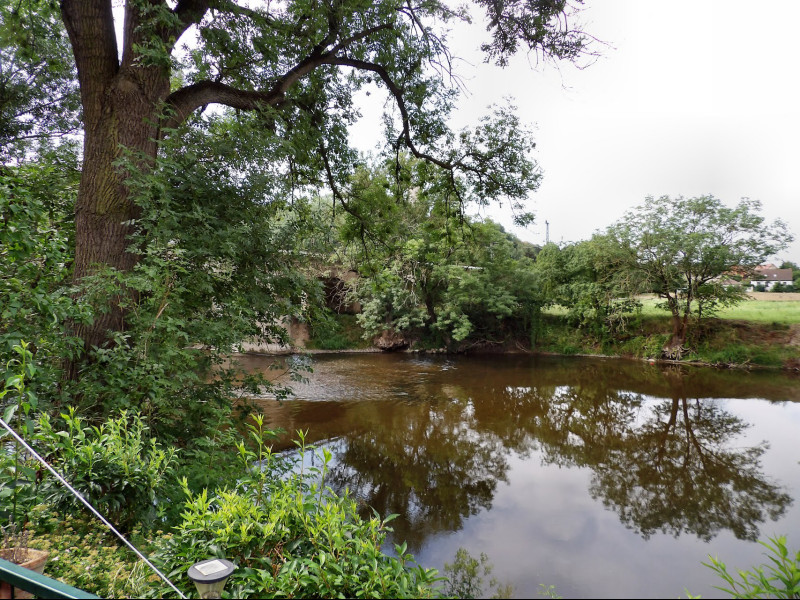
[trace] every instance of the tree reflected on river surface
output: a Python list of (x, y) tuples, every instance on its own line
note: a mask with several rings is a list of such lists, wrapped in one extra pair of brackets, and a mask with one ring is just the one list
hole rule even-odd
[[(378, 399), (346, 403), (293, 401), (291, 414), (292, 428), (311, 421), (320, 441), (335, 439), (336, 459), (327, 478), (336, 489), (347, 489), (365, 505), (365, 513), (400, 514), (393, 524), (397, 539), (405, 540), (414, 552), (433, 534), (459, 530), (466, 518), (492, 506), (499, 482), (506, 482), (512, 455), (565, 467), (584, 467), (592, 471), (588, 494), (619, 516), (620, 522), (646, 539), (658, 532), (675, 536), (690, 534), (707, 541), (726, 529), (740, 539), (757, 540), (762, 522), (782, 516), (793, 500), (781, 485), (766, 478), (760, 464), (767, 442), (747, 446), (744, 434), (750, 425), (725, 408), (709, 381), (690, 377), (680, 370), (637, 368), (634, 377), (620, 377), (619, 367), (593, 366), (568, 372), (540, 369), (521, 375), (489, 376), (478, 364), (455, 377), (435, 369), (424, 371), (424, 378), (387, 374), (385, 382), (370, 380)], [(330, 411), (327, 434), (317, 429), (325, 410)], [(402, 388), (404, 401), (386, 401), (386, 397)]]
[(456, 531), (461, 528), (463, 519), (490, 507), (499, 481), (504, 481), (507, 468), (507, 450), (500, 438), (482, 429), (472, 415), (469, 406), (458, 402), (442, 402), (432, 406), (421, 404), (404, 407), (403, 411), (387, 411), (385, 407), (376, 405), (359, 416), (381, 424), (381, 430), (363, 431), (347, 438), (328, 477), (329, 481), (338, 489), (348, 488), (355, 496), (382, 515), (397, 513), (399, 517), (392, 525), (400, 537), (408, 542), (410, 548), (416, 550), (428, 534), (440, 531)]
[(757, 540), (760, 525), (768, 518), (774, 520), (781, 516), (793, 500), (780, 486), (767, 480), (761, 471), (760, 459), (767, 446), (765, 442), (749, 447), (735, 446), (736, 442), (749, 425), (719, 406), (717, 401), (681, 398), (648, 400), (625, 394), (611, 395), (599, 406), (571, 390), (554, 395), (538, 434), (546, 461), (558, 464), (589, 466), (593, 472), (589, 493), (619, 515), (623, 524), (647, 538), (658, 531), (676, 536), (686, 532), (708, 541), (721, 530), (729, 530), (739, 539)]

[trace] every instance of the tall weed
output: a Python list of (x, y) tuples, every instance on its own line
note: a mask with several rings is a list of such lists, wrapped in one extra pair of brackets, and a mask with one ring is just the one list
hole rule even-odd
[(709, 556), (710, 563), (702, 563), (713, 570), (725, 582), (726, 586), (714, 586), (734, 598), (800, 598), (800, 551), (791, 554), (786, 546), (786, 536), (777, 536), (758, 542), (767, 549), (766, 555), (770, 563), (755, 567), (751, 570), (736, 570), (736, 576), (730, 573), (725, 563), (714, 557)]

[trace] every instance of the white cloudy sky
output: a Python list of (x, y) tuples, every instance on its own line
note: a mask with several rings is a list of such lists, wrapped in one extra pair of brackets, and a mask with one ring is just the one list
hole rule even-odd
[[(536, 125), (537, 159), (544, 171), (542, 186), (530, 199), (538, 220), (524, 230), (511, 227), (509, 216), (495, 210), (487, 214), (530, 242), (544, 242), (546, 220), (550, 222), (550, 239), (555, 242), (580, 240), (613, 222), (649, 195), (692, 196), (710, 193), (730, 205), (745, 196), (761, 200), (767, 219), (782, 218), (800, 239), (800, 51), (796, 30), (800, 17), (800, 2), (793, 0), (746, 2), (739, 0), (587, 0), (581, 16), (584, 29), (607, 43), (598, 62), (582, 70), (566, 65), (532, 65), (526, 56), (519, 57), (505, 70), (484, 63), (473, 50), (482, 34), (481, 26), (454, 32), (452, 48), (468, 61), (458, 66), (470, 93), (459, 112), (457, 126), (466, 125), (486, 112), (485, 106), (512, 95), (524, 121)], [(377, 128), (368, 119), (352, 133), (364, 148)], [(800, 261), (799, 239), (777, 258)]]

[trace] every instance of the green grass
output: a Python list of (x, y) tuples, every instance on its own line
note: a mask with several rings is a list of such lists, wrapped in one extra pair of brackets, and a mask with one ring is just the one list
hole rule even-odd
[[(759, 298), (745, 301), (739, 306), (727, 310), (717, 318), (706, 320), (698, 327), (693, 318), (684, 360), (724, 366), (758, 366), (779, 367), (796, 364), (800, 358), (800, 348), (787, 343), (791, 325), (800, 323), (800, 300), (777, 294), (780, 299), (772, 300), (770, 293), (767, 298)], [(641, 317), (631, 321), (629, 329), (616, 336), (601, 340), (591, 335), (589, 331), (569, 325), (564, 317), (567, 311), (560, 307), (546, 311), (543, 329), (535, 350), (560, 354), (604, 354), (646, 358), (660, 358), (671, 334), (671, 317), (667, 311), (656, 308), (657, 298), (645, 298)]]
[(737, 306), (721, 310), (718, 315), (719, 318), (745, 320), (766, 323), (778, 323), (787, 325), (800, 323), (800, 301), (793, 301), (775, 302), (759, 300), (749, 300)]
[[(800, 300), (783, 300), (782, 294), (775, 294), (775, 300), (755, 299), (748, 299), (735, 306), (719, 310), (715, 316), (721, 319), (740, 320), (761, 323), (771, 323), (788, 325), (800, 323)], [(644, 298), (642, 312), (643, 316), (669, 316), (668, 311), (657, 308), (658, 300), (654, 298)]]

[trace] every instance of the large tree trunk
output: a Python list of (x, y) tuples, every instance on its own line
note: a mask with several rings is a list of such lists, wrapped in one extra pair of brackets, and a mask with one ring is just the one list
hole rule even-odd
[[(136, 166), (145, 168), (155, 159), (157, 130), (153, 124), (157, 117), (154, 113), (156, 102), (152, 98), (152, 91), (144, 89), (131, 80), (130, 75), (120, 74), (108, 87), (99, 119), (86, 128), (84, 144), (84, 162), (75, 213), (76, 240), (74, 274), (74, 281), (79, 283), (100, 268), (109, 267), (126, 272), (132, 269), (137, 259), (136, 254), (129, 252), (130, 236), (134, 231), (133, 221), (139, 217), (139, 210), (133, 201), (126, 183), (128, 168), (114, 164), (128, 150), (141, 159)], [(99, 345), (105, 338), (109, 329), (118, 331), (124, 329), (124, 317), (118, 302), (113, 298), (109, 312), (99, 315), (92, 325), (78, 327), (78, 333), (88, 345)]]
[[(127, 272), (137, 263), (136, 255), (128, 251), (135, 220), (140, 214), (126, 185), (129, 170), (115, 163), (127, 150), (136, 158), (138, 168), (151, 165), (157, 153), (158, 108), (169, 92), (169, 72), (162, 67), (137, 65), (130, 50), (135, 35), (130, 39), (120, 65), (109, 3), (84, 0), (78, 2), (62, 1), (62, 14), (74, 51), (80, 84), (84, 121), (84, 161), (75, 212), (76, 242), (73, 280), (79, 284), (89, 275), (108, 267)], [(73, 332), (84, 340), (85, 349), (101, 345), (108, 339), (109, 331), (125, 330), (125, 317), (118, 297), (108, 298), (107, 312), (99, 311), (93, 323), (87, 325), (77, 324)], [(126, 16), (126, 39), (135, 27), (135, 19)], [(76, 377), (75, 366), (71, 364), (69, 376)]]

